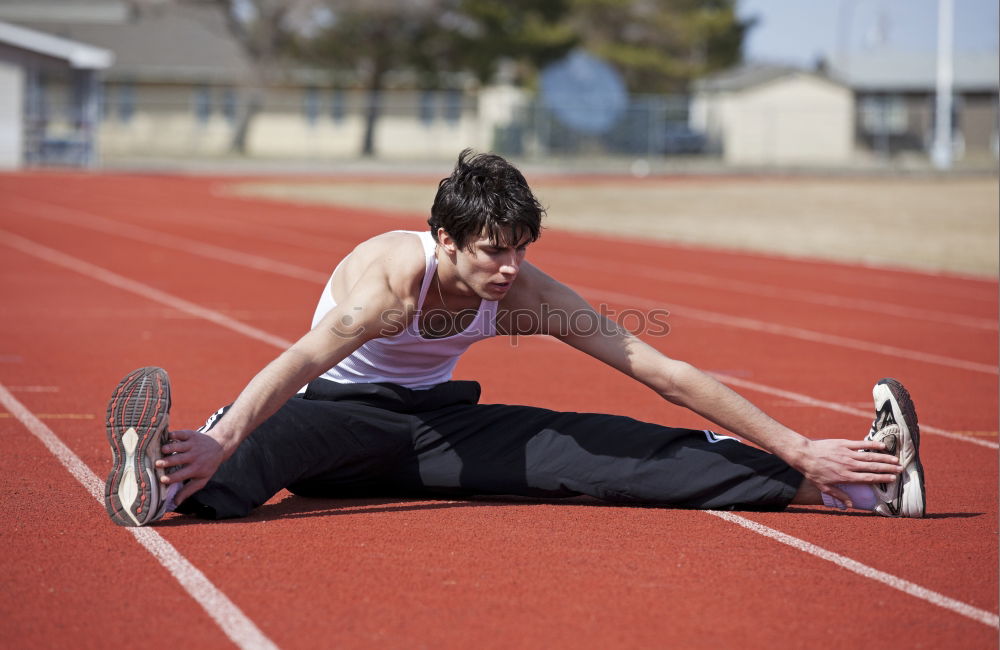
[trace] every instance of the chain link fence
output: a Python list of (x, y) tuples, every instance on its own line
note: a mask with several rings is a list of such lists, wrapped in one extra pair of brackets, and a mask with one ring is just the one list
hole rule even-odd
[[(784, 147), (803, 149), (806, 138), (822, 149), (831, 149), (818, 140), (833, 133), (834, 118), (818, 110), (787, 106), (758, 115), (749, 110), (727, 118), (728, 134), (710, 119), (700, 126), (690, 97), (679, 95), (632, 95), (619, 115), (597, 134), (574, 128), (561, 119), (559, 108), (519, 88), (439, 91), (399, 90), (372, 95), (364, 91), (313, 87), (271, 89), (251, 124), (245, 155), (251, 158), (315, 160), (349, 160), (360, 156), (372, 100), (377, 112), (373, 141), (375, 157), (388, 160), (450, 159), (466, 146), (526, 159), (602, 158), (716, 160), (728, 162), (741, 146), (759, 149), (758, 164), (768, 164), (767, 151)], [(28, 165), (88, 165), (98, 161), (141, 157), (214, 158), (230, 156), (242, 109), (240, 89), (224, 86), (115, 82), (98, 85), (89, 79), (53, 79), (33, 81), (25, 98), (25, 157)], [(836, 116), (845, 162), (863, 158), (888, 161), (901, 156), (925, 157), (934, 117), (929, 97), (858, 97)], [(997, 160), (997, 102), (996, 95), (957, 102), (954, 141), (958, 158), (969, 153)], [(743, 139), (735, 138), (737, 119), (742, 120)], [(573, 106), (577, 114), (587, 107)]]

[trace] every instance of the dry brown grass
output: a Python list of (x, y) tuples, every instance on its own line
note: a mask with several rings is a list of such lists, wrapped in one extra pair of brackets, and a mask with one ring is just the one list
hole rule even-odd
[[(671, 242), (918, 269), (991, 276), (998, 275), (998, 203), (1000, 196), (996, 177), (776, 178), (723, 177), (658, 179), (567, 178), (542, 176), (531, 180), (537, 194), (548, 209), (547, 227), (657, 239)], [(288, 201), (371, 207), (426, 215), (437, 187), (434, 182), (403, 180), (374, 183), (348, 180), (321, 183), (246, 183), (230, 186), (229, 192)]]

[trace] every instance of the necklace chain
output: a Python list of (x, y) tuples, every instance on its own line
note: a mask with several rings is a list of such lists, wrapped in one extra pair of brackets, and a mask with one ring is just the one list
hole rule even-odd
[(437, 288), (438, 295), (442, 305), (446, 311), (451, 311), (444, 299), (441, 287), (440, 276), (440, 270), (439, 267), (436, 273), (435, 272), (435, 277)]

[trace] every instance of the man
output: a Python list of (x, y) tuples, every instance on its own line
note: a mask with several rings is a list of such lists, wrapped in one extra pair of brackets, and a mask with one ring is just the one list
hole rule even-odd
[[(588, 495), (609, 501), (693, 508), (781, 509), (792, 503), (861, 508), (889, 516), (923, 516), (924, 494), (916, 415), (907, 392), (896, 380), (881, 380), (875, 387), (876, 419), (864, 441), (810, 440), (778, 423), (742, 397), (685, 362), (670, 359), (595, 312), (579, 295), (525, 260), (526, 249), (539, 237), (543, 211), (520, 172), (500, 157), (464, 151), (451, 175), (440, 182), (426, 233), (390, 232), (363, 242), (337, 266), (323, 292), (310, 331), (256, 375), (232, 405), (214, 414), (200, 431), (168, 431), (169, 383), (159, 367), (136, 370), (119, 384), (108, 408), (108, 434), (115, 462), (107, 483), (106, 506), (113, 521), (128, 526), (148, 524), (173, 509), (208, 518), (242, 517), (282, 489), (311, 496), (503, 494), (550, 497)], [(450, 379), (458, 358), (471, 343), (496, 335), (521, 336), (545, 333), (625, 373), (660, 394), (771, 452), (707, 431), (675, 429), (606, 414), (560, 413), (534, 407), (478, 404), (479, 384)], [(606, 326), (574, 332), (580, 313)]]

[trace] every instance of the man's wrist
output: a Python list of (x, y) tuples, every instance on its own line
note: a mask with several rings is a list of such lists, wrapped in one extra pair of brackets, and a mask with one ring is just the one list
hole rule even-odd
[(782, 450), (776, 450), (777, 454), (791, 466), (801, 471), (811, 455), (810, 447), (811, 442), (808, 438), (794, 433), (788, 444), (783, 446)]
[(221, 422), (205, 434), (217, 442), (222, 449), (224, 459), (229, 457), (239, 445), (242, 438), (237, 431), (230, 427), (225, 426), (225, 422)]

